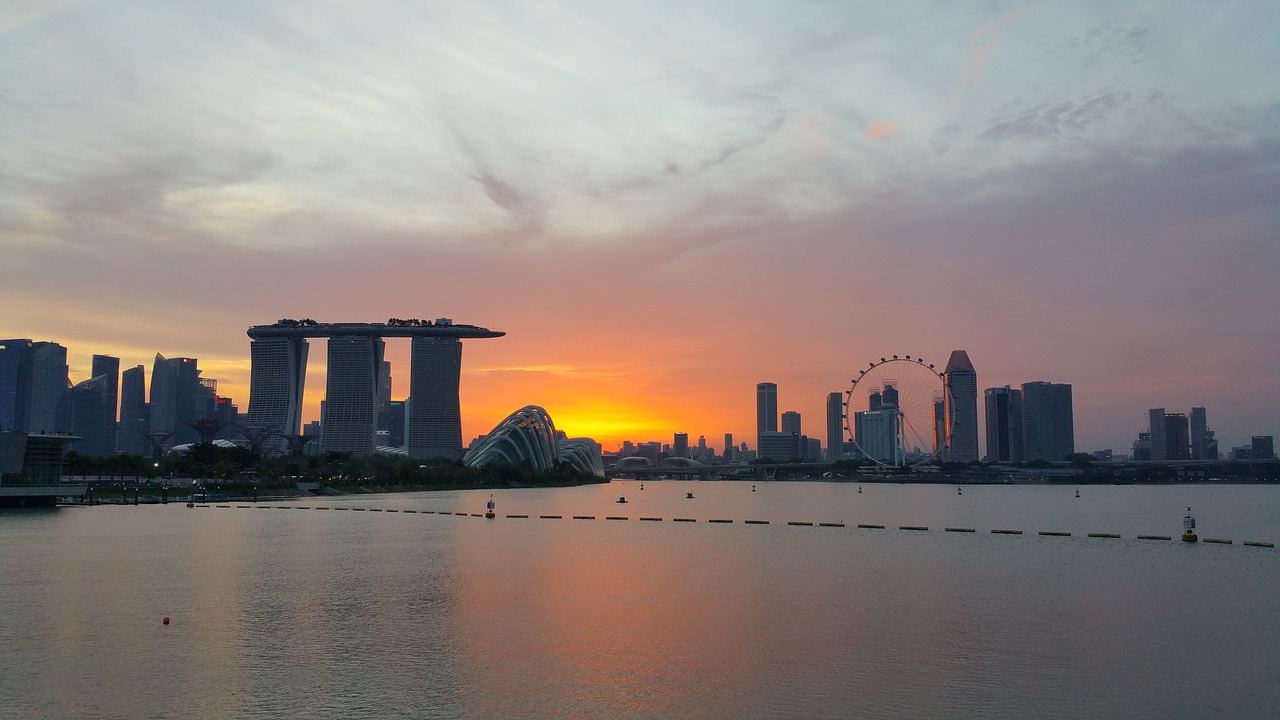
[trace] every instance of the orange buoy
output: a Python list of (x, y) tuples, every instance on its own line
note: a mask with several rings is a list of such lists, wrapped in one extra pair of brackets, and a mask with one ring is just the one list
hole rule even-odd
[(166, 625), (170, 624), (170, 618), (167, 616), (163, 618), (163, 624)]

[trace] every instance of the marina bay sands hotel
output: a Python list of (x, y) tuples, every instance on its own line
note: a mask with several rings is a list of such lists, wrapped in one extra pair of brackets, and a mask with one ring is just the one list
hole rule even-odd
[(390, 319), (387, 323), (320, 323), (310, 320), (285, 319), (271, 325), (253, 326), (246, 332), (251, 339), (250, 399), (246, 426), (258, 432), (297, 437), (300, 430), (309, 338), (328, 338), (328, 364), (325, 399), (321, 420), (322, 450), (373, 453), (377, 424), (379, 393), (384, 377), (384, 338), (411, 337), (410, 395), (407, 405), (407, 451), (413, 459), (460, 458), (463, 451), (459, 396), (462, 338), (499, 338), (506, 333), (440, 319), (432, 321)]

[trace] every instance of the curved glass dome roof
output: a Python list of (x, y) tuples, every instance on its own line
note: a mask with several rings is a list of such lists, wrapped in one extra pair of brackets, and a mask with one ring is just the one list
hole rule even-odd
[(481, 467), (500, 464), (527, 465), (540, 472), (552, 471), (558, 463), (564, 463), (579, 471), (600, 477), (604, 475), (601, 449), (598, 443), (588, 438), (558, 440), (554, 423), (545, 409), (535, 405), (528, 405), (510, 414), (482, 439), (473, 445), (462, 461), (469, 467)]

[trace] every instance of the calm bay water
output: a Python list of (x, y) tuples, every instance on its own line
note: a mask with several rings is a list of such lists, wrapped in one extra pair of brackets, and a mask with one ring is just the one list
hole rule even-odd
[[(582, 488), (494, 491), (499, 519), (384, 512), (394, 510), (482, 513), (489, 491), (325, 498), (253, 508), (103, 507), (0, 513), (0, 717), (171, 718), (595, 717), (656, 718), (824, 717), (1280, 718), (1280, 555), (1273, 549), (1240, 546), (1242, 540), (1280, 541), (1280, 486), (1081, 487), (1011, 486), (920, 486), (781, 483), (710, 483), (632, 481)], [(1187, 505), (1194, 507), (1202, 537), (1233, 538), (1230, 546), (1135, 540), (1135, 534), (1178, 535)], [(928, 525), (934, 532), (856, 529), (856, 523)], [(1120, 532), (1121, 540), (1084, 537), (1087, 532)], [(1041, 530), (1074, 532), (1069, 538), (1035, 536)], [(938, 532), (948, 526), (975, 528), (974, 534)], [(1005, 528), (1027, 531), (1022, 537), (988, 533)]]

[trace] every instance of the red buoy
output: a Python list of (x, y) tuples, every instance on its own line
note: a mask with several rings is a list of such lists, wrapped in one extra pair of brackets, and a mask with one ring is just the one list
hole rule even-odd
[(166, 625), (170, 624), (170, 618), (167, 616), (163, 618), (163, 624)]

